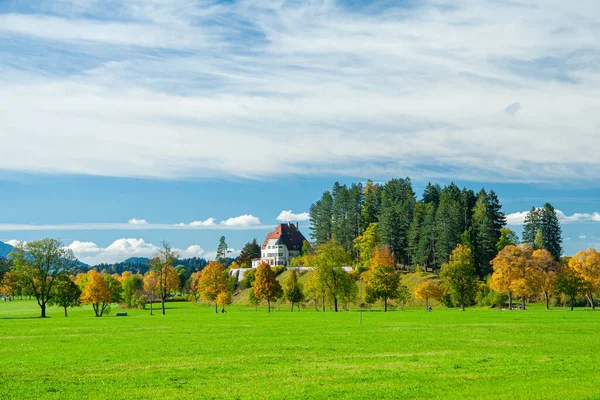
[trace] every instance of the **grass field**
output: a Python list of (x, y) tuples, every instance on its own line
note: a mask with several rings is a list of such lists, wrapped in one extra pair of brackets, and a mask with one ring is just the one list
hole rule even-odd
[(324, 313), (308, 311), (290, 313), (288, 307), (268, 315), (264, 307), (258, 311), (242, 306), (232, 307), (227, 314), (215, 314), (212, 307), (187, 303), (170, 303), (166, 316), (149, 316), (147, 311), (129, 310), (129, 317), (93, 317), (93, 312), (86, 308), (72, 310), (68, 318), (63, 318), (61, 309), (51, 308), (48, 319), (39, 319), (37, 304), (31, 301), (0, 302), (0, 399), (105, 399), (298, 398), (405, 398), (600, 399), (600, 312), (552, 310), (548, 312), (534, 306), (528, 311), (457, 310), (437, 308), (430, 314), (418, 309), (390, 312), (364, 312), (364, 325), (359, 325), (359, 312)]

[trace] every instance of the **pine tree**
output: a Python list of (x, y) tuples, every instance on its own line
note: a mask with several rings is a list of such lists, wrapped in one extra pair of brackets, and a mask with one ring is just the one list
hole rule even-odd
[(393, 179), (386, 183), (383, 189), (382, 204), (382, 211), (379, 218), (379, 232), (382, 244), (388, 247), (398, 261), (408, 264), (408, 233), (413, 217), (414, 208), (416, 203), (415, 196), (409, 177), (404, 179)]
[(491, 273), (490, 265), (490, 261), (494, 258), (497, 253), (496, 245), (497, 241), (495, 233), (495, 228), (492, 215), (490, 215), (490, 207), (488, 207), (488, 197), (483, 189), (479, 193), (472, 212), (474, 239), (475, 245), (472, 249), (475, 266), (478, 275), (482, 278)]
[(501, 233), (501, 229), (506, 225), (506, 218), (505, 214), (501, 211), (502, 207), (496, 194), (493, 190), (488, 193), (487, 200), (490, 218), (492, 221), (494, 228), (494, 234), (495, 242), (498, 242)]
[(332, 214), (333, 198), (330, 191), (325, 191), (322, 195), (321, 199), (311, 205), (309, 210), (310, 216), (310, 224), (311, 236), (315, 241), (317, 245), (328, 242), (333, 237), (332, 228)]
[(246, 243), (242, 249), (238, 258), (238, 263), (243, 267), (247, 268), (251, 267), (253, 259), (261, 258), (261, 248), (258, 244), (256, 239), (254, 239), (250, 242)]
[(559, 261), (562, 254), (562, 231), (556, 211), (550, 203), (546, 203), (542, 209), (542, 223), (543, 245), (545, 249), (549, 251), (556, 260)]
[(225, 236), (221, 236), (219, 240), (219, 243), (216, 254), (216, 261), (222, 265), (225, 265), (227, 260), (227, 254), (228, 246), (225, 240)]
[(372, 180), (368, 180), (364, 188), (363, 201), (361, 209), (362, 229), (365, 230), (372, 223), (378, 222), (378, 216), (380, 212), (381, 202), (381, 186), (377, 184), (373, 184)]
[(437, 242), (436, 255), (437, 267), (441, 266), (441, 263), (445, 263), (458, 243), (460, 243), (461, 235), (464, 231), (464, 220), (465, 212), (460, 189), (453, 183), (443, 189), (440, 196), (440, 203), (436, 213), (436, 230)]
[(436, 207), (439, 203), (440, 195), (442, 190), (439, 184), (433, 184), (429, 182), (424, 191), (422, 200), (424, 204), (433, 203)]
[(522, 242), (528, 244), (533, 247), (535, 244), (535, 238), (538, 230), (542, 229), (542, 214), (541, 209), (534, 207), (532, 208), (525, 217), (522, 238)]

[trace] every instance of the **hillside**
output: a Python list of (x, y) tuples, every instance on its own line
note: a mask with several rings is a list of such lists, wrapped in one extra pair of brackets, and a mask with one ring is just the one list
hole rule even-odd
[(0, 257), (7, 258), (8, 254), (12, 251), (13, 248), (14, 247), (6, 243), (0, 241)]

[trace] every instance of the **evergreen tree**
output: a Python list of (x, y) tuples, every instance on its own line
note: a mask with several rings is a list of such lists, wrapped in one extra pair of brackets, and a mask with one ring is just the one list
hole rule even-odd
[(372, 180), (368, 180), (364, 188), (363, 199), (361, 210), (362, 228), (363, 232), (370, 224), (378, 222), (378, 216), (380, 212), (381, 204), (381, 186), (377, 184), (373, 184)]
[(216, 262), (220, 263), (221, 265), (225, 265), (227, 261), (227, 253), (228, 247), (226, 243), (225, 238), (224, 236), (220, 236), (219, 243), (216, 254)]
[(382, 211), (379, 218), (379, 232), (382, 244), (388, 247), (398, 261), (408, 264), (408, 233), (413, 217), (414, 208), (416, 203), (415, 196), (409, 177), (404, 179), (394, 179), (387, 182), (383, 189), (382, 204)]
[(436, 267), (439, 267), (441, 263), (445, 263), (456, 246), (461, 240), (461, 235), (464, 231), (464, 218), (465, 214), (463, 197), (459, 188), (453, 183), (443, 189), (440, 196), (440, 202), (436, 214), (436, 234), (437, 238), (436, 257)]
[(425, 217), (422, 223), (418, 246), (415, 256), (415, 265), (419, 264), (427, 268), (435, 268), (437, 264), (436, 259), (437, 238), (436, 219), (436, 215), (437, 209), (434, 203), (427, 203), (425, 206)]
[(423, 226), (429, 206), (421, 202), (417, 202), (414, 209), (413, 218), (409, 228), (408, 237), (408, 248), (407, 250), (411, 265), (415, 265), (418, 263), (423, 264), (420, 260), (420, 252), (419, 252), (421, 237), (424, 231)]
[(525, 217), (522, 238), (522, 242), (528, 244), (533, 247), (535, 244), (535, 238), (538, 230), (542, 229), (542, 214), (541, 209), (534, 207), (532, 208)]
[(542, 209), (542, 227), (543, 245), (545, 249), (549, 251), (556, 260), (559, 261), (562, 254), (562, 229), (555, 209), (550, 203), (546, 203)]
[(489, 192), (487, 198), (487, 202), (489, 210), (490, 220), (491, 218), (494, 228), (494, 234), (495, 242), (498, 242), (501, 234), (501, 230), (506, 224), (506, 218), (505, 214), (501, 211), (502, 207), (496, 194), (493, 190)]
[(474, 236), (474, 246), (472, 246), (474, 263), (477, 274), (482, 278), (491, 273), (490, 262), (497, 254), (496, 244), (497, 242), (494, 223), (490, 208), (487, 203), (488, 197), (483, 189), (479, 193), (472, 212), (472, 224)]
[(248, 268), (252, 266), (252, 259), (256, 259), (261, 257), (261, 248), (258, 244), (256, 239), (254, 239), (250, 242), (246, 243), (242, 249), (238, 258), (238, 262), (244, 269), (244, 267)]
[(332, 214), (333, 198), (330, 191), (325, 191), (320, 200), (310, 206), (309, 212), (310, 214), (310, 224), (311, 236), (315, 241), (317, 245), (328, 242), (333, 237), (332, 228)]
[(433, 184), (429, 182), (424, 191), (422, 200), (424, 204), (433, 203), (436, 207), (439, 203), (440, 195), (442, 190), (439, 184)]

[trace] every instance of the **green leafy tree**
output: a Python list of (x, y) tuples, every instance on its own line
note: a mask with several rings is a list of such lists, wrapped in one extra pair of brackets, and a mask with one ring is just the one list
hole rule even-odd
[(396, 292), (396, 301), (401, 304), (401, 310), (404, 310), (405, 304), (409, 302), (411, 298), (411, 293), (408, 287), (405, 285), (400, 284), (397, 291)]
[(371, 223), (367, 228), (361, 235), (354, 239), (354, 248), (355, 252), (358, 256), (359, 263), (364, 266), (368, 266), (370, 262), (373, 250), (374, 250), (378, 243), (378, 232), (377, 223)]
[(285, 292), (285, 299), (291, 303), (291, 312), (293, 312), (294, 304), (298, 304), (298, 310), (300, 307), (300, 303), (304, 300), (303, 285), (298, 282), (298, 276), (295, 270), (293, 268), (290, 272), (290, 275), (286, 283)]
[(317, 284), (321, 291), (331, 298), (334, 307), (334, 311), (338, 312), (338, 301), (340, 296), (347, 284), (347, 272), (342, 268), (351, 262), (351, 256), (347, 253), (345, 249), (334, 241), (330, 241), (317, 247), (315, 262), (314, 279), (316, 279)]
[(257, 311), (257, 308), (261, 301), (261, 299), (255, 296), (254, 291), (255, 290), (249, 290), (248, 293), (248, 298), (249, 304), (255, 307), (255, 311)]
[(500, 228), (500, 238), (496, 244), (496, 248), (498, 252), (504, 249), (507, 245), (512, 245), (516, 246), (519, 245), (519, 238), (515, 232), (507, 228)]
[(535, 236), (533, 248), (537, 250), (538, 249), (543, 249), (544, 245), (543, 238), (543, 234), (541, 229), (538, 229)]
[(162, 248), (158, 251), (150, 262), (150, 268), (158, 273), (158, 287), (161, 300), (161, 311), (162, 315), (165, 315), (165, 301), (172, 290), (177, 290), (180, 285), (180, 278), (173, 266), (173, 264), (179, 259), (179, 253), (173, 249), (171, 247), (167, 242), (163, 241), (162, 244)]
[(564, 265), (561, 270), (557, 277), (556, 286), (557, 291), (563, 294), (569, 298), (570, 308), (572, 312), (573, 310), (576, 297), (581, 293), (584, 292), (584, 281), (576, 271), (570, 268), (566, 265)]
[(460, 304), (461, 310), (464, 311), (466, 302), (474, 296), (477, 288), (477, 281), (471, 249), (459, 244), (450, 256), (449, 262), (442, 267), (440, 275), (444, 282), (452, 299), (455, 304)]
[(67, 274), (62, 274), (57, 277), (52, 289), (51, 298), (49, 304), (63, 307), (65, 317), (67, 317), (67, 309), (70, 307), (77, 307), (81, 305), (80, 297), (82, 293), (81, 289)]
[(141, 294), (144, 288), (144, 284), (142, 276), (138, 274), (133, 274), (123, 280), (122, 285), (122, 294), (123, 300), (127, 308), (133, 308), (139, 305), (138, 302), (138, 298)]
[(70, 275), (75, 269), (76, 265), (76, 259), (70, 249), (64, 247), (59, 240), (46, 238), (41, 240), (26, 243), (20, 242), (9, 255), (13, 265), (12, 270), (17, 278), (23, 286), (29, 289), (32, 294), (36, 299), (41, 311), (41, 317), (46, 318), (46, 306), (51, 299), (52, 290), (55, 283), (60, 276), (64, 274)]

